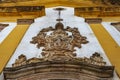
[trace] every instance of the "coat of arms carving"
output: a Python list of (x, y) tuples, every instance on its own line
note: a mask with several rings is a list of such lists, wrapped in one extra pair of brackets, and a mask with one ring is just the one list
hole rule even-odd
[[(67, 60), (71, 58), (72, 57), (76, 56), (75, 52), (74, 54), (75, 49), (73, 48), (77, 47), (80, 48), (82, 47), (81, 44), (87, 44), (88, 42), (86, 37), (81, 35), (79, 31), (78, 32), (78, 28), (70, 28), (69, 26), (66, 28), (64, 28), (64, 25), (60, 22), (58, 22), (55, 26), (55, 28), (51, 27), (45, 28), (40, 31), (37, 35), (38, 36), (33, 37), (31, 43), (36, 44), (37, 44), (37, 48), (44, 47), (42, 54), (45, 57), (50, 60), (54, 58), (62, 60), (67, 59)], [(51, 31), (51, 33), (50, 34), (46, 34), (49, 32)], [(71, 36), (70, 34), (71, 32)]]

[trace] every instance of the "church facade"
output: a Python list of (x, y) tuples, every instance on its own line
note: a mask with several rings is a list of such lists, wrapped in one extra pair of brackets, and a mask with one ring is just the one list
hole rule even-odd
[[(102, 0), (94, 0), (82, 1), (84, 0), (76, 1), (69, 1), (65, 0), (65, 1), (61, 0), (55, 1), (56, 0), (51, 1), (45, 0), (46, 1), (31, 0), (21, 1), (3, 0), (0, 4), (0, 19), (1, 17), (0, 24), (0, 54), (1, 52), (0, 59), (1, 62), (0, 67), (0, 80), (119, 80), (120, 70), (119, 62), (120, 42), (120, 13), (120, 6), (119, 2), (110, 0), (106, 1)], [(8, 7), (4, 6), (8, 4)]]

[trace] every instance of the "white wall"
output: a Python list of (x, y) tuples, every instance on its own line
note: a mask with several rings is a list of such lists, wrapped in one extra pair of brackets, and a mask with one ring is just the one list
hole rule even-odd
[(112, 26), (110, 22), (102, 22), (103, 27), (105, 28), (112, 37), (116, 42), (120, 47), (120, 32), (113, 26)]
[(0, 42), (1, 44), (4, 40), (15, 27), (16, 25), (16, 23), (10, 22), (12, 23), (8, 22), (3, 22), (5, 23), (2, 22), (0, 23), (7, 24), (9, 24), (9, 26), (8, 26), (1, 31), (0, 34)]

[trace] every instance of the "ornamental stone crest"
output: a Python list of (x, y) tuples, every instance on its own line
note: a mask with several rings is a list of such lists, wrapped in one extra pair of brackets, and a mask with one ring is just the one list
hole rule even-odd
[[(86, 37), (81, 35), (79, 31), (78, 32), (78, 28), (70, 28), (69, 26), (66, 28), (64, 28), (64, 25), (60, 22), (58, 22), (55, 26), (55, 28), (51, 27), (45, 28), (40, 31), (37, 35), (38, 36), (33, 37), (31, 43), (33, 44), (37, 44), (37, 48), (44, 47), (42, 54), (42, 56), (46, 57), (47, 58), (49, 59), (47, 60), (55, 59), (62, 60), (67, 59), (67, 60), (71, 58), (72, 57), (76, 56), (75, 52), (74, 54), (75, 49), (73, 48), (77, 47), (80, 48), (82, 47), (81, 44), (87, 44), (88, 42)], [(49, 35), (48, 32), (51, 32)]]

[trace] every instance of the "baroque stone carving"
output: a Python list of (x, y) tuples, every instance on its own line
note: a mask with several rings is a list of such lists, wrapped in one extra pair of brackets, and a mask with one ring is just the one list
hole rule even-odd
[[(43, 47), (44, 47), (42, 54), (44, 58), (48, 60), (61, 58), (61, 60), (68, 59), (68, 60), (72, 57), (76, 56), (76, 54), (72, 52), (76, 51), (74, 49), (74, 47), (78, 47), (81, 48), (81, 44), (85, 44), (89, 42), (85, 39), (87, 39), (86, 37), (81, 35), (78, 30), (77, 28), (72, 28), (68, 27), (64, 29), (64, 25), (60, 22), (55, 25), (55, 29), (51, 27), (42, 29), (38, 34), (37, 36), (33, 37), (31, 43), (36, 44), (37, 44), (37, 46), (38, 48)], [(53, 32), (48, 35), (47, 32), (49, 32), (51, 31)], [(69, 35), (68, 32), (72, 34), (73, 35)], [(60, 56), (57, 56), (58, 55)]]
[[(42, 58), (38, 58), (34, 57), (29, 59), (26, 59), (26, 56), (22, 54), (16, 59), (15, 63), (12, 64), (12, 67), (5, 68), (4, 71), (5, 79), (16, 80), (16, 79), (21, 80), (26, 80), (41, 79), (39, 80), (45, 79), (49, 80), (50, 79), (64, 79), (79, 80), (83, 79), (86, 80), (90, 79), (93, 80), (97, 80), (101, 79), (102, 80), (106, 79), (107, 80), (111, 80), (113, 76), (114, 67), (112, 66), (106, 66), (106, 63), (101, 56), (100, 53), (96, 52), (91, 56), (89, 58), (87, 57), (76, 57), (76, 53), (73, 52), (75, 51), (74, 47), (82, 48), (81, 44), (87, 44), (88, 42), (86, 37), (81, 35), (77, 28), (69, 28), (71, 27), (64, 28), (64, 25), (60, 22), (58, 22), (55, 26), (55, 28), (51, 27), (45, 28), (40, 31), (37, 35), (38, 36), (33, 37), (31, 43), (33, 44), (37, 44), (37, 48), (39, 48), (44, 47), (41, 54), (42, 54), (43, 57)], [(68, 74), (68, 73), (76, 76), (64, 76)], [(36, 78), (36, 75), (40, 75), (38, 76)], [(49, 75), (47, 76), (42, 76), (44, 75)], [(30, 77), (31, 75), (32, 77), (32, 78)], [(56, 74), (57, 72), (57, 76)]]
[(26, 61), (27, 59), (25, 55), (21, 54), (18, 58), (19, 59), (16, 59), (14, 64), (11, 65), (14, 67), (19, 66), (26, 65)]
[[(68, 61), (81, 62), (85, 64), (92, 65), (101, 66), (105, 66), (106, 64), (107, 63), (103, 60), (103, 56), (102, 58), (98, 52), (96, 52), (91, 56), (90, 57), (90, 58), (85, 57), (83, 58), (79, 57), (81, 58), (77, 58), (75, 57), (71, 59), (69, 58), (73, 56), (69, 55), (69, 56), (65, 54), (70, 54), (68, 51), (68, 53), (64, 53), (64, 54), (59, 53), (55, 54), (55, 53), (50, 55), (50, 53), (48, 58), (52, 59), (52, 61), (57, 61), (62, 62), (66, 61), (67, 62)], [(34, 57), (27, 60), (25, 55), (21, 54), (18, 58), (19, 59), (16, 59), (15, 63), (12, 64), (12, 67), (16, 67), (24, 65), (34, 63), (47, 61), (43, 58), (36, 58)], [(63, 57), (58, 57), (61, 56)], [(44, 52), (43, 54), (45, 54)]]
[(103, 56), (102, 58), (98, 52), (95, 52), (90, 58), (86, 58), (86, 56), (84, 59), (85, 63), (90, 64), (101, 66), (105, 66), (106, 64), (107, 63), (103, 60)]
[[(61, 62), (74, 60), (75, 62), (77, 61), (88, 64), (96, 65), (101, 66), (105, 66), (106, 63), (105, 63), (103, 59), (100, 55), (100, 54), (96, 52), (97, 53), (95, 53), (89, 58), (76, 58), (76, 53), (73, 52), (75, 51), (74, 47), (78, 47), (81, 48), (81, 44), (87, 44), (88, 42), (86, 37), (81, 35), (77, 28), (70, 28), (68, 25), (68, 27), (64, 29), (64, 25), (60, 22), (55, 25), (55, 28), (50, 27), (42, 29), (37, 35), (38, 36), (33, 37), (31, 43), (33, 44), (37, 44), (37, 48), (44, 47), (41, 54), (42, 54), (43, 58), (32, 58), (26, 61), (27, 64), (39, 62), (44, 61), (57, 61)], [(23, 57), (20, 57), (13, 65), (13, 67), (15, 67), (14, 64), (17, 66), (16, 64), (18, 64), (22, 65), (22, 59), (24, 63), (24, 61)], [(48, 34), (47, 32), (50, 32), (51, 30), (52, 32)], [(68, 32), (72, 34), (71, 35), (69, 34), (68, 33)]]
[[(20, 55), (13, 65), (13, 67), (8, 67), (4, 69), (3, 73), (5, 76), (5, 80), (9, 79), (10, 80), (17, 80), (15, 79), (22, 80), (26, 80), (41, 79), (39, 80), (45, 79), (49, 80), (50, 79), (54, 79), (54, 78), (59, 80), (60, 79), (68, 79), (68, 78), (72, 80), (80, 80), (82, 79), (87, 80), (91, 79), (92, 80), (112, 80), (114, 70), (114, 66), (106, 66), (106, 62), (103, 59), (98, 52), (95, 52), (90, 58), (84, 57), (85, 58), (78, 57), (80, 58), (76, 58), (76, 57), (70, 60), (61, 60), (61, 58), (57, 57), (51, 55), (51, 57), (54, 57), (54, 60), (50, 61), (46, 60), (43, 59), (45, 58), (34, 58), (36, 57), (27, 60), (25, 55)], [(62, 59), (67, 59), (67, 57), (66, 57)], [(69, 76), (67, 75), (68, 73), (69, 75)]]

